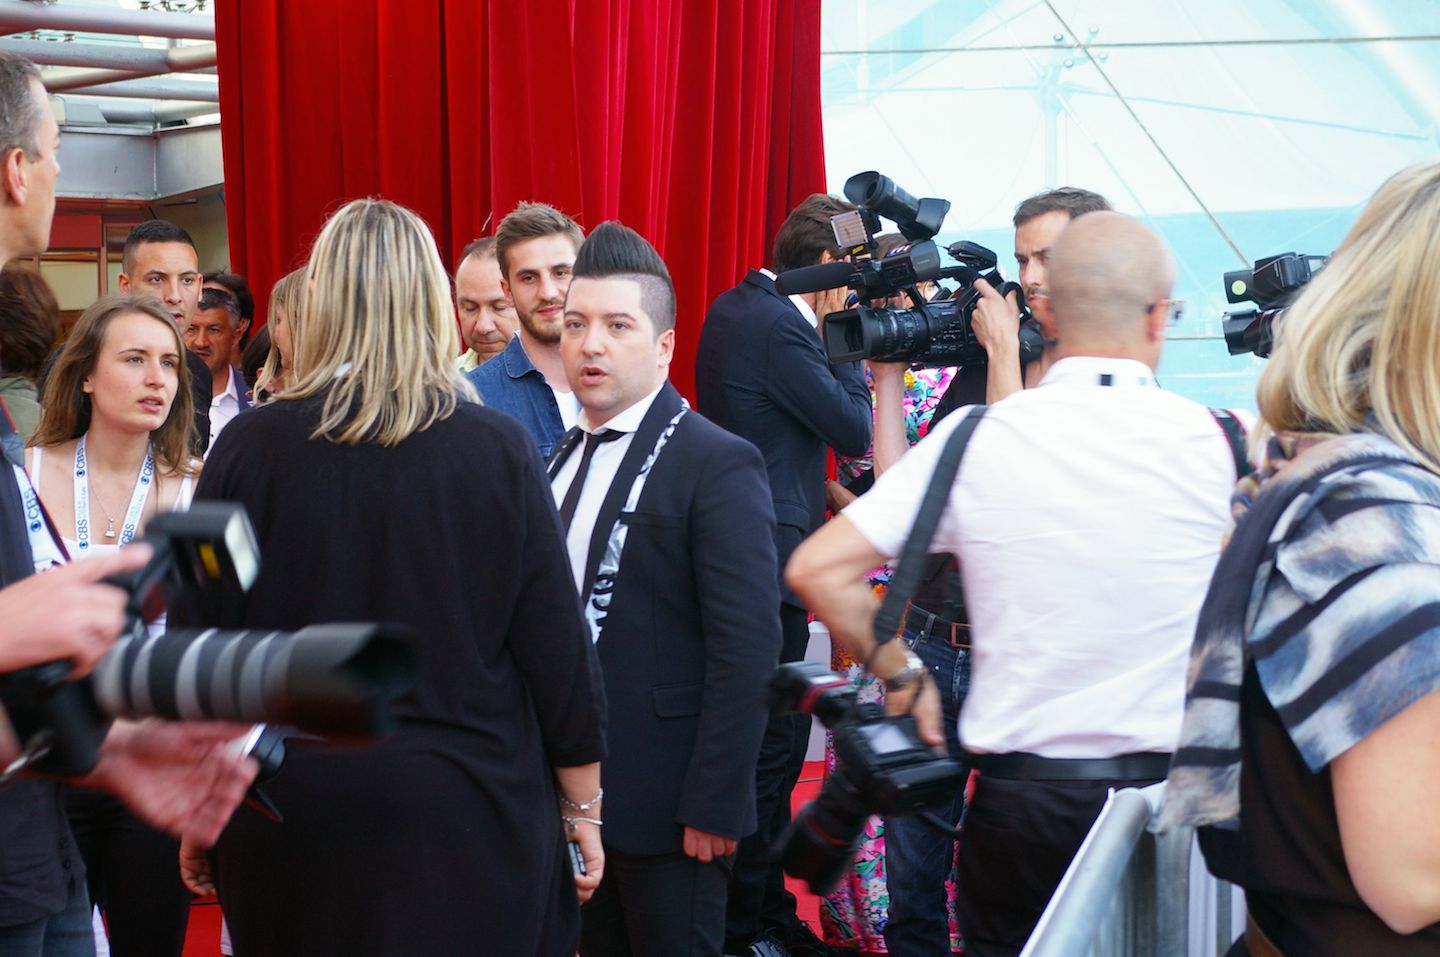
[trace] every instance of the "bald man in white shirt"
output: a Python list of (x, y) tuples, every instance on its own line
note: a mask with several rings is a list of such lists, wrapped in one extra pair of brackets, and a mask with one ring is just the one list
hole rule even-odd
[[(981, 773), (960, 844), (958, 912), (969, 955), (1018, 955), (1111, 787), (1163, 780), (1179, 732), (1188, 652), (1195, 622), (1226, 528), (1237, 463), (1225, 434), (1205, 407), (1159, 389), (1154, 379), (1170, 311), (1175, 264), (1160, 238), (1132, 217), (1095, 211), (1066, 225), (1049, 256), (1050, 299), (1034, 303), (1045, 334), (1057, 340), (1053, 362), (1040, 384), (989, 409), (974, 431), (929, 550), (958, 556), (972, 627), (972, 685), (959, 719), (959, 738)], [(872, 655), (875, 606), (863, 572), (900, 554), (946, 440), (966, 416), (958, 412), (939, 425), (859, 499), (794, 552), (786, 579), (837, 637), (890, 686), (886, 709), (895, 714), (914, 708), (923, 736), (937, 747), (943, 743), (936, 690), (911, 650), (893, 640)]]

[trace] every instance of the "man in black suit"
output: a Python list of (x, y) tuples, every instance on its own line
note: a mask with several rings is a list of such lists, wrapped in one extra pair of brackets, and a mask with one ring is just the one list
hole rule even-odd
[[(844, 308), (845, 289), (786, 297), (775, 288), (774, 273), (836, 260), (842, 253), (831, 230), (830, 217), (855, 207), (825, 194), (813, 194), (794, 209), (775, 236), (774, 271), (752, 269), (739, 284), (718, 297), (707, 312), (695, 363), (699, 405), (717, 425), (754, 443), (763, 453), (776, 517), (776, 545), (781, 569), (796, 546), (822, 523), (825, 511), (826, 447), (848, 456), (863, 456), (871, 441), (872, 406), (870, 393), (858, 363), (829, 364), (816, 326), (826, 313)], [(769, 849), (790, 820), (790, 795), (803, 764), (810, 724), (808, 716), (783, 716), (769, 721), (756, 775), (758, 830), (740, 846), (727, 917), (727, 953), (777, 953), (777, 944), (794, 954), (825, 952), (795, 916), (795, 898), (785, 890), (783, 876)], [(781, 661), (802, 660), (808, 641), (807, 612), (799, 597), (782, 585), (779, 612), (783, 637)]]
[[(764, 686), (777, 661), (781, 635), (772, 609), (779, 600), (772, 511), (760, 452), (691, 411), (667, 379), (675, 341), (675, 295), (668, 271), (655, 250), (634, 231), (614, 222), (598, 226), (578, 253), (565, 305), (560, 343), (566, 376), (581, 405), (579, 424), (561, 439), (549, 468), (584, 611), (598, 649), (609, 705), (607, 758), (602, 771), (605, 868), (600, 886), (583, 910), (582, 952), (589, 957), (624, 954), (720, 956), (724, 937), (726, 886), (736, 843), (756, 828), (753, 782), (756, 758), (765, 725)], [(563, 810), (570, 827), (599, 826), (599, 797)]]

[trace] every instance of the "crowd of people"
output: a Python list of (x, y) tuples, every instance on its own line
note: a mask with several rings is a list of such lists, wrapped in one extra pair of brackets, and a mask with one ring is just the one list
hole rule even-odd
[[(416, 676), (392, 707), (397, 730), (371, 747), (342, 746), (295, 732), (263, 800), (240, 805), (258, 765), (234, 744), (248, 729), (206, 722), (115, 721), (88, 776), (60, 781), (26, 769), (41, 754), (0, 719), (0, 957), (92, 954), (101, 933), (115, 955), (180, 955), (191, 892), (218, 893), (234, 955), (647, 955), (1018, 954), (1112, 788), (1168, 782), (1161, 827), (1197, 827), (1211, 869), (1246, 889), (1250, 918), (1235, 954), (1440, 953), (1440, 844), (1424, 800), (1440, 773), (1432, 742), (1440, 712), (1435, 550), (1440, 532), (1440, 162), (1404, 170), (1381, 187), (1329, 264), (1286, 311), (1259, 392), (1259, 421), (1197, 404), (1158, 387), (1176, 266), (1160, 236), (1086, 189), (1051, 189), (1016, 206), (1014, 246), (1024, 298), (1047, 343), (1041, 357), (1021, 365), (1022, 298), (979, 284), (972, 325), (988, 361), (953, 370), (829, 360), (817, 328), (847, 303), (848, 288), (784, 296), (777, 274), (841, 259), (830, 218), (854, 207), (822, 193), (801, 201), (777, 231), (772, 258), (710, 304), (695, 352), (696, 409), (668, 381), (678, 338), (676, 292), (664, 260), (644, 236), (613, 220), (588, 230), (545, 202), (523, 202), (462, 251), (452, 278), (421, 218), (382, 198), (350, 201), (330, 217), (300, 266), (271, 289), (262, 329), (243, 277), (201, 273), (194, 241), (161, 219), (135, 227), (125, 245), (118, 291), (87, 308), (57, 349), (54, 297), (22, 262), (47, 248), (60, 137), (33, 64), (0, 56), (0, 444), (12, 479), (0, 484), (0, 676), (59, 659), (85, 676), (123, 629), (124, 595), (101, 580), (144, 564), (146, 522), (203, 500), (243, 504), (264, 560), (251, 588), (219, 578), (172, 612), (169, 624), (290, 631), (324, 621), (390, 621), (407, 629)], [(970, 774), (938, 814), (959, 828), (959, 840), (906, 815), (868, 822), (849, 874), (824, 903), (823, 940), (798, 915), (776, 855), (811, 732), (808, 716), (767, 713), (766, 685), (777, 665), (805, 657), (812, 616), (827, 628), (845, 678)], [(875, 629), (876, 611), (932, 482), (940, 483), (930, 556), (894, 633)], [(933, 285), (869, 305), (922, 305)]]

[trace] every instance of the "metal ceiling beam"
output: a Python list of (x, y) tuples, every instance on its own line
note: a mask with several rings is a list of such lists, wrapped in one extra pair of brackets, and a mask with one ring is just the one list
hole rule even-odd
[(161, 49), (154, 48), (22, 39), (7, 37), (0, 39), (0, 51), (21, 55), (35, 63), (44, 65), (109, 69), (147, 75), (169, 72), (186, 72), (215, 65), (218, 58), (213, 44)]
[(175, 73), (183, 73), (214, 66), (217, 62), (217, 52), (213, 43), (200, 46), (171, 49), (161, 63), (138, 69), (103, 69), (58, 67), (42, 71), (42, 81), (49, 92), (54, 93), (146, 77)]
[(145, 77), (176, 73), (183, 73), (215, 66), (217, 62), (217, 52), (213, 43), (199, 46), (171, 49), (162, 61), (156, 64), (137, 69), (103, 69), (59, 67), (42, 71), (42, 82), (49, 92), (54, 93)]
[(193, 80), (145, 79), (123, 80), (116, 82), (107, 82), (103, 85), (67, 88), (67, 92), (96, 96), (178, 100), (219, 103), (218, 80), (208, 79)]
[(183, 14), (158, 11), (132, 11), (60, 4), (45, 4), (24, 0), (0, 0), (0, 33), (15, 33), (33, 30), (51, 30), (209, 40), (215, 40), (214, 14)]
[(183, 103), (179, 102), (142, 103), (121, 101), (110, 98), (86, 98), (68, 94), (55, 98), (64, 104), (64, 127), (67, 131), (72, 127), (90, 127), (109, 124), (130, 125), (151, 128), (203, 116), (216, 114), (219, 110), (215, 104), (200, 102)]

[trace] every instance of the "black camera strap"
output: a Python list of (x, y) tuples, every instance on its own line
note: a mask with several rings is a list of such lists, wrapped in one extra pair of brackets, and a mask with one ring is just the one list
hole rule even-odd
[(1229, 445), (1235, 466), (1237, 479), (1242, 479), (1251, 474), (1254, 470), (1249, 461), (1246, 445), (1246, 433), (1243, 423), (1227, 409), (1209, 408), (1209, 412), (1224, 434)]
[(964, 452), (977, 424), (988, 410), (987, 406), (977, 405), (972, 407), (948, 439), (922, 499), (921, 506), (908, 536), (896, 569), (874, 623), (874, 639), (877, 647), (897, 636), (902, 629), (905, 609), (927, 569), (930, 544), (950, 493)]

